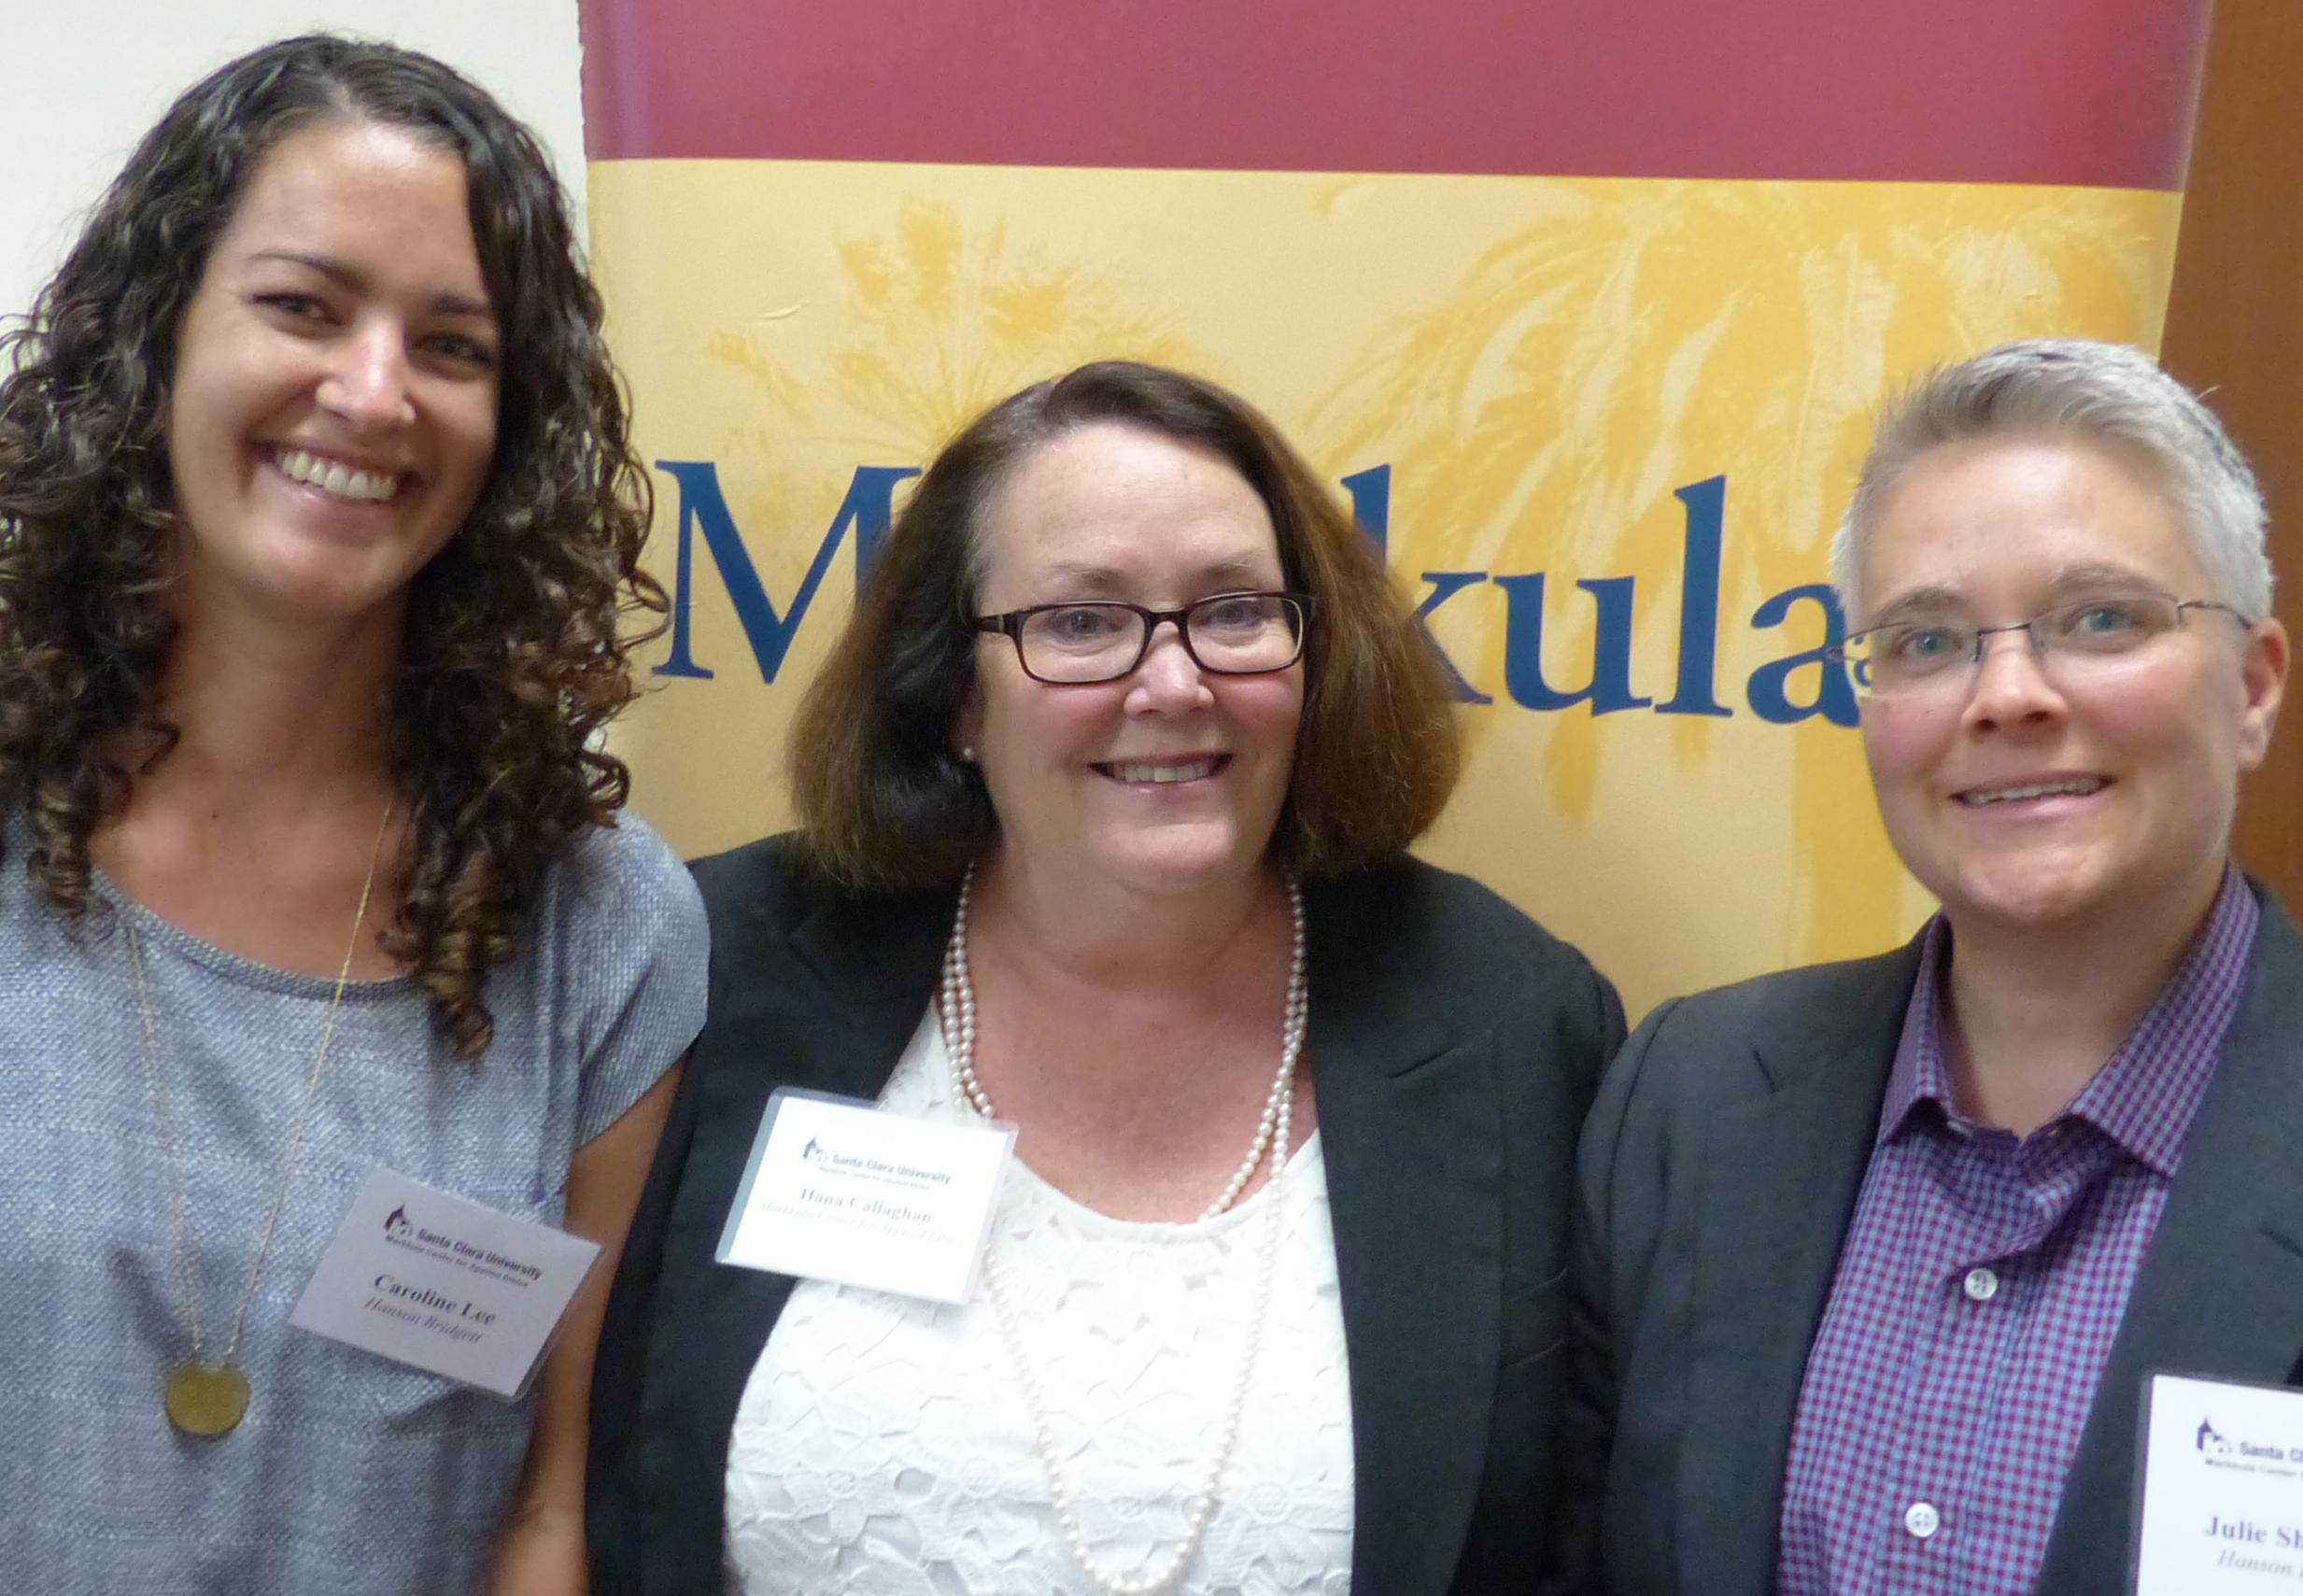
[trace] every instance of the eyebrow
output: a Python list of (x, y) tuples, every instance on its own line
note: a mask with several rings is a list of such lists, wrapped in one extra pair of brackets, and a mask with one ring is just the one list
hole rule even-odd
[(2063, 569), (2056, 573), (2048, 586), (2051, 592), (2090, 594), (2099, 592), (2108, 587), (2139, 588), (2155, 593), (2160, 590), (2159, 584), (2126, 567), (2105, 562), (2091, 562)]
[[(2059, 569), (2048, 581), (2045, 591), (2050, 600), (2058, 602), (2070, 597), (2098, 594), (2112, 588), (2160, 593), (2161, 585), (2128, 568), (2107, 562), (2088, 562)], [(1970, 607), (1962, 592), (1947, 585), (1927, 585), (1900, 595), (1877, 613), (1871, 624), (1875, 627), (1896, 624), (1914, 614), (1966, 614)]]
[[(1076, 584), (1084, 589), (1109, 591), (1123, 588), (1134, 579), (1129, 575), (1109, 567), (1060, 562), (1046, 572), (1054, 581)], [(1230, 582), (1249, 579), (1257, 566), (1257, 558), (1252, 555), (1241, 555), (1214, 561), (1198, 569), (1194, 574), (1200, 581)]]
[(1874, 614), (1868, 626), (1872, 629), (1895, 624), (1913, 614), (1960, 611), (1965, 607), (1963, 597), (1955, 588), (1941, 585), (1930, 585), (1912, 589), (1900, 595)]
[[(287, 250), (263, 250), (249, 256), (251, 261), (277, 261), (299, 265), (315, 272), (349, 290), (365, 290), (371, 286), (367, 276), (346, 261), (334, 257)], [(453, 318), (483, 319), (492, 323), (497, 318), (490, 304), (451, 290), (432, 294), (427, 304), (432, 313)]]
[(1119, 573), (1109, 568), (1069, 563), (1053, 566), (1047, 574), (1053, 578), (1067, 582), (1075, 582), (1086, 587), (1107, 587), (1118, 585), (1122, 579)]

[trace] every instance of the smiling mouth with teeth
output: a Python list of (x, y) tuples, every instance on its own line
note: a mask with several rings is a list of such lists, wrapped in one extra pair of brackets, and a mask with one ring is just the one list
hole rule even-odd
[(1096, 765), (1096, 770), (1123, 783), (1165, 784), (1196, 780), (1213, 774), (1225, 761), (1227, 756), (1215, 756), (1185, 763), (1152, 764), (1147, 763), (1113, 762)]
[(278, 450), (275, 459), (279, 470), (290, 479), (337, 498), (359, 502), (380, 502), (390, 500), (398, 491), (403, 477), (397, 473), (353, 469), (301, 449)]
[(2106, 778), (2085, 777), (2058, 782), (1971, 790), (1957, 795), (1958, 801), (1969, 808), (2059, 796), (2089, 796), (2102, 790), (2110, 784)]

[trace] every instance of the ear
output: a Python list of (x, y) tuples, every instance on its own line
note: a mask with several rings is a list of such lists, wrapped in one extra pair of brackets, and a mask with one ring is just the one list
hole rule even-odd
[(2244, 698), (2238, 743), (2239, 768), (2249, 772), (2257, 768), (2265, 758), (2282, 699), (2289, 660), (2289, 641), (2282, 623), (2268, 616), (2253, 627), (2241, 663)]

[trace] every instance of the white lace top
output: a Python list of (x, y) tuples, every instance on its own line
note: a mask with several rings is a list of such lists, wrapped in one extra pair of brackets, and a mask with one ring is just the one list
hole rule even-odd
[[(961, 1307), (806, 1280), (798, 1283), (750, 1378), (735, 1420), (726, 1477), (730, 1583), (748, 1596), (841, 1592), (861, 1596), (1016, 1596), (1092, 1591), (1067, 1554), (1014, 1374), (980, 1280)], [(1041, 1380), (1060, 1466), (1101, 1574), (1137, 1578), (1158, 1566), (1186, 1534), (1186, 1493), (1208, 1463), (1248, 1328), (1269, 1185), (1217, 1219), (1180, 1223), (1117, 1221), (1076, 1204), (1018, 1162), (1009, 1171), (991, 1234), (1029, 1357)], [(1316, 1132), (1291, 1160), (1278, 1193), (1284, 1205), (1275, 1290), (1236, 1447), (1203, 1543), (1172, 1589), (1203, 1596), (1341, 1596), (1350, 1586), (1353, 1470), (1345, 1348), (1323, 1163)], [(881, 1096), (883, 1107), (905, 1113), (948, 1112), (949, 1066), (931, 1010)]]

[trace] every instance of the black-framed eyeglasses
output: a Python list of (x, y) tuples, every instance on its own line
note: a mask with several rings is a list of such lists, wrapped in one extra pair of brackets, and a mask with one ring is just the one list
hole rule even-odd
[(1134, 671), (1149, 651), (1155, 629), (1162, 623), (1174, 623), (1185, 652), (1201, 670), (1214, 674), (1245, 675), (1281, 671), (1298, 660), (1316, 603), (1310, 595), (1280, 591), (1241, 591), (1213, 594), (1179, 609), (1158, 610), (1120, 600), (1088, 600), (1037, 605), (971, 619), (974, 630), (1009, 636), (1027, 676), (1051, 685), (1087, 685), (1116, 680)]
[(1981, 665), (1985, 639), (1999, 632), (2023, 632), (2041, 667), (2084, 671), (2090, 664), (2130, 655), (2182, 626), (2187, 611), (2222, 612), (2250, 629), (2255, 623), (2232, 605), (2214, 600), (2179, 600), (2162, 594), (2094, 597), (2050, 608), (2025, 621), (1985, 628), (1944, 619), (1922, 619), (1887, 624), (1853, 634), (1828, 655), (1849, 669), (1855, 686), (1872, 698), (1962, 689)]

